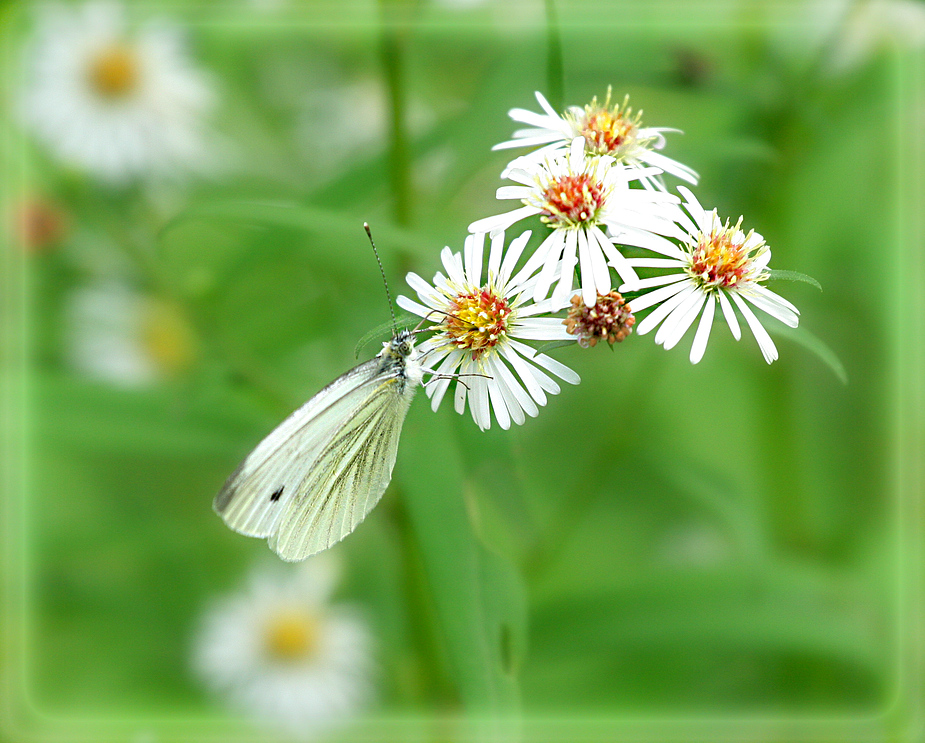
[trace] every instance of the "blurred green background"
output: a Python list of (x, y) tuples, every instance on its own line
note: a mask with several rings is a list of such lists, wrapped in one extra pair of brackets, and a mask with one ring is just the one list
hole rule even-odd
[[(923, 114), (921, 53), (898, 29), (849, 55), (850, 23), (820, 20), (817, 3), (434, 2), (247, 3), (218, 4), (130, 6), (130, 18), (168, 17), (187, 28), (192, 58), (212, 78), (217, 98), (210, 125), (218, 157), (210, 173), (152, 185), (108, 186), (58, 163), (17, 117), (19, 51), (35, 23), (31, 4), (4, 7), (4, 204), (8, 216), (27, 199), (51, 205), (58, 230), (39, 245), (11, 237), (3, 256), (5, 483), (3, 689), (6, 739), (121, 740), (265, 739), (202, 689), (189, 669), (191, 641), (205, 603), (236, 588), (253, 564), (274, 559), (264, 542), (234, 535), (211, 511), (211, 498), (242, 457), (291, 410), (355, 362), (355, 342), (389, 315), (385, 296), (361, 223), (370, 222), (394, 293), (405, 293), (405, 271), (432, 277), (443, 245), (460, 250), (470, 221), (508, 209), (493, 196), (509, 154), (489, 150), (512, 132), (509, 107), (536, 109), (532, 91), (543, 90), (560, 109), (613, 91), (644, 111), (647, 125), (676, 127), (665, 153), (700, 171), (699, 200), (763, 233), (774, 253), (773, 266), (813, 275), (825, 289), (781, 281), (771, 287), (801, 308), (801, 330), (775, 334), (782, 357), (769, 368), (749, 335), (738, 344), (718, 325), (702, 363), (691, 366), (685, 347), (668, 352), (634, 335), (613, 350), (570, 347), (551, 352), (583, 377), (517, 430), (483, 432), (445, 405), (434, 415), (420, 393), (406, 423), (393, 485), (367, 521), (335, 550), (345, 567), (338, 597), (362, 607), (378, 645), (377, 701), (365, 717), (333, 738), (448, 741), (474, 736), (466, 716), (518, 716), (526, 740), (922, 740), (921, 562), (921, 343), (920, 142)], [(99, 371), (78, 349), (113, 325), (143, 361), (144, 374)], [(801, 343), (806, 329), (843, 363), (848, 383)]]

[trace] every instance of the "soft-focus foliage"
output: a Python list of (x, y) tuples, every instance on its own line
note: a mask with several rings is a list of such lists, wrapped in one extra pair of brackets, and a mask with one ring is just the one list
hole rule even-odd
[[(720, 326), (697, 367), (688, 361), (692, 332), (672, 354), (632, 332), (618, 344), (545, 350), (581, 375), (524, 425), (483, 431), (445, 405), (434, 414), (421, 392), (406, 421), (393, 484), (367, 522), (334, 550), (344, 569), (335, 599), (359, 607), (376, 641), (376, 707), (332, 735), (438, 740), (509, 733), (501, 722), (521, 711), (526, 739), (652, 740), (914, 740), (906, 723), (922, 713), (918, 572), (921, 405), (921, 262), (911, 219), (925, 101), (915, 29), (860, 41), (855, 21), (814, 3), (684, 3), (615, 2), (230, 2), (128, 6), (130, 24), (174, 23), (191, 63), (207, 77), (213, 98), (198, 131), (210, 132), (210, 159), (172, 178), (97, 179), (91, 170), (60, 161), (22, 112), (23, 52), (38, 22), (30, 4), (3, 7), (2, 207), (8, 236), (0, 300), (4, 397), (4, 720), (0, 737), (164, 741), (265, 733), (237, 719), (189, 670), (197, 622), (214, 597), (238, 591), (255, 560), (273, 558), (264, 542), (234, 535), (211, 510), (210, 500), (240, 459), (292, 409), (352, 365), (357, 338), (388, 318), (387, 299), (361, 224), (369, 221), (395, 294), (407, 271), (433, 276), (444, 244), (458, 250), (472, 221), (503, 210), (494, 195), (511, 154), (490, 149), (511, 136), (510, 107), (533, 109), (540, 89), (557, 109), (626, 93), (654, 124), (679, 128), (664, 152), (698, 172), (700, 202), (758, 229), (774, 250), (774, 267), (812, 275), (825, 287), (771, 280), (802, 312), (798, 332), (768, 319), (781, 358), (768, 368), (748, 332), (738, 343)], [(531, 248), (549, 231), (533, 216)]]

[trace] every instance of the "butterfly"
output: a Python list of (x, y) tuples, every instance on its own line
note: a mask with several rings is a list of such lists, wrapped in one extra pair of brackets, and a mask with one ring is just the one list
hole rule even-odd
[(391, 479), (402, 426), (411, 402), (425, 372), (414, 346), (414, 330), (397, 331), (377, 356), (338, 377), (287, 418), (249, 454), (227, 480), (213, 502), (213, 508), (233, 531), (249, 536), (267, 538), (271, 548), (285, 561), (300, 561), (327, 548), (354, 531), (380, 499)]

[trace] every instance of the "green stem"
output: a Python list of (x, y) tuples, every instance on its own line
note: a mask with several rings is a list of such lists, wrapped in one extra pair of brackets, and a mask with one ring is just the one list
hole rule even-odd
[(381, 50), (383, 69), (389, 100), (389, 171), (395, 223), (406, 228), (411, 224), (411, 194), (410, 161), (407, 133), (405, 123), (404, 58), (404, 51), (408, 28), (407, 22), (398, 17), (399, 3), (388, 0), (380, 0), (382, 19), (382, 29)]
[(545, 8), (547, 35), (547, 44), (546, 97), (554, 109), (559, 110), (563, 109), (564, 87), (564, 69), (560, 31), (555, 4), (555, 0), (545, 0)]
[(386, 509), (390, 522), (397, 532), (397, 541), (401, 548), (402, 570), (402, 589), (408, 611), (410, 636), (417, 661), (415, 665), (419, 679), (418, 696), (432, 708), (443, 709), (454, 709), (459, 707), (460, 699), (449, 677), (437, 627), (437, 621), (420, 550), (405, 502), (405, 496), (393, 480), (391, 491), (390, 507)]
[[(419, 545), (402, 497), (393, 497), (391, 513), (402, 554), (402, 585), (408, 608), (409, 624), (425, 699), (444, 708), (458, 707), (460, 702), (441, 659), (442, 653), (430, 591), (423, 568)], [(407, 227), (412, 223), (411, 205), (412, 197), (410, 157), (406, 124), (406, 103), (404, 83), (404, 65), (406, 41), (410, 26), (407, 16), (412, 7), (401, 0), (380, 0), (382, 27), (381, 50), (383, 70), (389, 101), (389, 177), (393, 201), (393, 219), (398, 226)]]

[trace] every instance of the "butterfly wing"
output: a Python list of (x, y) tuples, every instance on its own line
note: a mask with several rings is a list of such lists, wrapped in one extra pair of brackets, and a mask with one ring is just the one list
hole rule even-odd
[(371, 395), (370, 381), (378, 378), (379, 360), (374, 358), (354, 368), (329, 384), (293, 413), (266, 437), (241, 463), (228, 479), (214, 500), (213, 507), (231, 529), (248, 536), (267, 537), (275, 532), (280, 519), (310, 467), (340, 427)]
[(393, 377), (378, 384), (363, 405), (338, 430), (311, 465), (269, 541), (271, 547), (286, 561), (301, 560), (331, 546), (353, 531), (380, 499), (390, 481), (396, 457), (401, 429), (416, 387)]
[(383, 365), (378, 357), (351, 370), (318, 393), (266, 437), (229, 478), (213, 502), (214, 509), (234, 531), (251, 536), (270, 538), (270, 546), (286, 561), (301, 560), (336, 543), (354, 529), (380, 499), (389, 482), (394, 465), (401, 428), (419, 379), (405, 379), (402, 365)]

